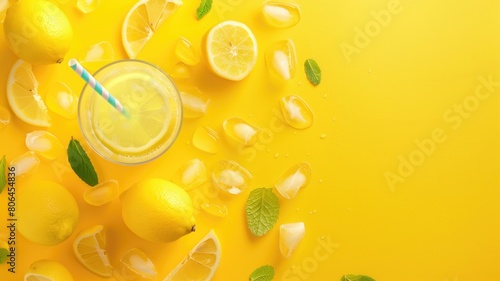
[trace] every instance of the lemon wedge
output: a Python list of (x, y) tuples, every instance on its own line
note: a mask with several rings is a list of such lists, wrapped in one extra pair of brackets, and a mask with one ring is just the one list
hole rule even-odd
[(112, 272), (113, 270), (105, 249), (106, 243), (106, 239), (103, 225), (96, 225), (84, 229), (79, 232), (73, 243), (73, 250), (78, 260), (88, 269), (94, 273), (101, 276), (106, 277), (112, 276)]
[(124, 21), (122, 28), (122, 43), (129, 58), (135, 58), (166, 19), (171, 15), (183, 4), (183, 0), (141, 0), (131, 8)]
[(42, 127), (51, 127), (50, 117), (48, 113), (48, 110), (42, 98), (38, 93), (39, 84), (33, 73), (31, 65), (22, 60), (18, 60), (12, 67), (7, 82), (7, 97), (9, 105), (16, 116), (23, 121), (29, 124)]
[(256, 64), (258, 52), (257, 40), (251, 30), (243, 23), (235, 21), (225, 21), (213, 27), (208, 33), (206, 41), (206, 49), (209, 66), (213, 72), (222, 77), (229, 80), (238, 81), (243, 79), (249, 74)]
[(43, 259), (45, 260), (39, 260), (31, 264), (24, 276), (24, 281), (72, 281), (74, 280), (71, 274), (68, 269), (58, 262), (51, 260)]
[(163, 281), (170, 281), (193, 280), (200, 281), (202, 280), (207, 281), (212, 279), (220, 263), (221, 249), (219, 241), (214, 231), (212, 230), (203, 238), (200, 241), (190, 252), (172, 271)]

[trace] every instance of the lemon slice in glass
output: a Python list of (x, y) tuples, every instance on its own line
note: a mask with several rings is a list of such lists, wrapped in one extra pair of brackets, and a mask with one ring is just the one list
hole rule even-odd
[(7, 97), (9, 105), (16, 116), (23, 121), (29, 124), (42, 127), (51, 127), (50, 117), (48, 113), (48, 110), (42, 98), (38, 93), (38, 88), (39, 84), (34, 75), (31, 65), (19, 59), (12, 67), (7, 82)]
[(135, 58), (142, 49), (166, 19), (178, 9), (183, 4), (183, 0), (141, 0), (131, 8), (124, 21), (122, 28), (122, 43), (129, 58)]
[(96, 225), (84, 229), (79, 232), (73, 244), (73, 250), (78, 260), (88, 269), (94, 273), (101, 276), (106, 277), (112, 276), (112, 272), (113, 270), (105, 249), (106, 245), (106, 239), (103, 225)]
[(221, 249), (219, 241), (214, 231), (212, 230), (203, 238), (200, 241), (190, 252), (172, 271), (163, 281), (200, 280), (211, 280), (213, 277), (220, 263)]
[(209, 66), (213, 72), (222, 77), (229, 80), (238, 81), (244, 79), (254, 67), (257, 61), (258, 49), (257, 41), (253, 33), (245, 24), (235, 21), (225, 21), (211, 28), (207, 35), (206, 49)]

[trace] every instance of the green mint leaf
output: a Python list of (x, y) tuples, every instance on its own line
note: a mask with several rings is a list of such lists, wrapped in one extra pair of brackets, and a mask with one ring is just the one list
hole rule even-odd
[(77, 175), (81, 179), (90, 186), (94, 186), (98, 184), (98, 179), (97, 174), (89, 158), (84, 150), (78, 141), (72, 138), (69, 144), (67, 151), (68, 156), (68, 160), (73, 170)]
[(249, 280), (252, 281), (270, 281), (273, 279), (274, 275), (274, 269), (272, 266), (266, 265), (264, 266), (262, 266), (254, 270), (251, 274)]
[(8, 250), (4, 248), (0, 248), (0, 264), (2, 264), (6, 262), (7, 260), (7, 255), (9, 254)]
[(317, 86), (320, 84), (321, 80), (321, 70), (318, 64), (315, 60), (311, 59), (309, 59), (305, 61), (304, 66), (306, 74), (307, 77), (311, 84), (315, 85), (313, 86)]
[(279, 210), (279, 202), (277, 196), (273, 193), (272, 188), (257, 188), (250, 193), (246, 203), (246, 214), (248, 226), (252, 233), (257, 236), (262, 236), (272, 229), (278, 218)]
[(370, 277), (362, 275), (355, 275), (349, 274), (351, 275), (346, 275), (342, 276), (341, 281), (376, 281), (376, 280)]
[(2, 159), (0, 161), (0, 194), (1, 194), (5, 187), (7, 183), (6, 176), (6, 161), (5, 154)]
[(200, 6), (197, 8), (196, 12), (196, 16), (198, 20), (199, 20), (207, 14), (211, 9), (213, 0), (201, 0)]

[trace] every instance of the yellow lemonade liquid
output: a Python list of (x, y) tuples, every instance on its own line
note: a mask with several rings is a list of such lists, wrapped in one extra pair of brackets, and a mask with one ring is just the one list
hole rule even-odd
[(124, 60), (109, 64), (96, 73), (95, 77), (111, 95), (121, 102), (128, 112), (127, 117), (117, 110), (91, 88), (87, 85), (81, 94), (79, 109), (80, 125), (83, 133), (90, 146), (100, 155), (110, 161), (126, 165), (141, 164), (156, 158), (166, 151), (174, 142), (180, 130), (182, 118), (182, 107), (178, 90), (168, 75), (158, 68), (148, 63), (137, 60)]

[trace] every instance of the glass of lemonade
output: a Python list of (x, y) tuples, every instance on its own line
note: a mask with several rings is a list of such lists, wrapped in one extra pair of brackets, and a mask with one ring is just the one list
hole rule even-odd
[(126, 116), (119, 112), (89, 86), (85, 85), (80, 96), (78, 112), (80, 128), (89, 145), (102, 157), (112, 162), (125, 165), (135, 165), (145, 163), (157, 158), (170, 148), (178, 136), (182, 122), (182, 106), (179, 91), (170, 77), (158, 67), (142, 60), (121, 60), (109, 64), (103, 67), (94, 74), (95, 79), (119, 101), (128, 112)]

